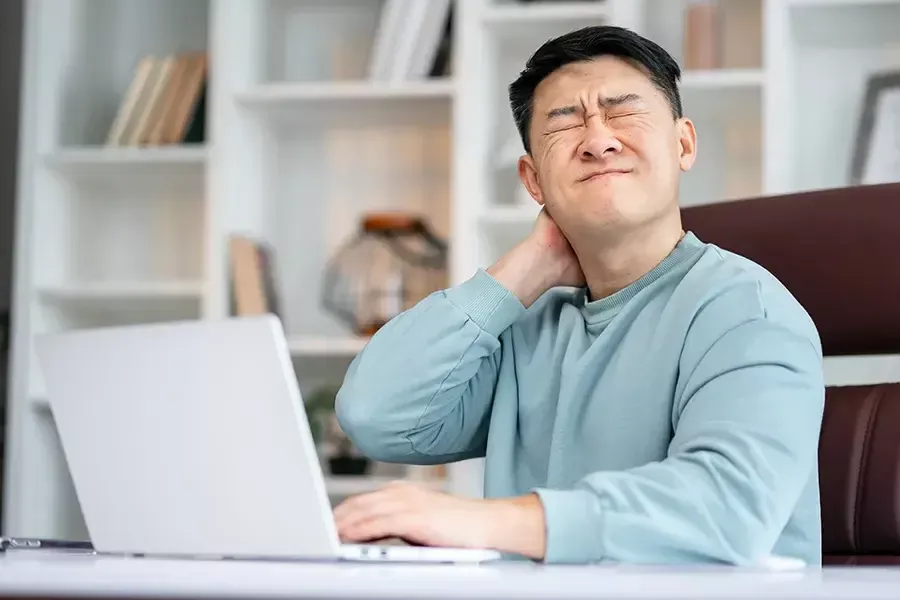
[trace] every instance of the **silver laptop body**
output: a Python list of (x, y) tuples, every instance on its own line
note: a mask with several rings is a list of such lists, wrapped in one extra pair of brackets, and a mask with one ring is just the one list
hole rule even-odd
[(115, 327), (67, 332), (36, 337), (35, 344), (51, 407), (85, 521), (96, 552), (111, 553), (237, 558), (475, 562), (499, 559), (501, 554), (486, 550), (340, 544), (323, 475), (280, 321), (274, 315)]

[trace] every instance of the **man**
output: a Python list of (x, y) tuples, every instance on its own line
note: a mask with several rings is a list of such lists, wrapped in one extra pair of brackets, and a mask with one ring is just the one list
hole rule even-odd
[(549, 41), (537, 51), (508, 93), (527, 154), (518, 163), (520, 178), (542, 210), (530, 235), (495, 264), (459, 285), (432, 295), (387, 324), (352, 363), (336, 403), (341, 426), (362, 451), (377, 460), (429, 465), (485, 456), (485, 499), (458, 498), (400, 483), (349, 499), (334, 510), (339, 532), (347, 542), (399, 537), (421, 544), (489, 548), (541, 562), (716, 563), (748, 565), (776, 554), (821, 564), (817, 450), (824, 400), (821, 348), (815, 325), (794, 298), (764, 268), (683, 232), (678, 205), (679, 176), (694, 164), (697, 146), (694, 126), (682, 113), (678, 90), (679, 67), (661, 47), (625, 29), (592, 26)]

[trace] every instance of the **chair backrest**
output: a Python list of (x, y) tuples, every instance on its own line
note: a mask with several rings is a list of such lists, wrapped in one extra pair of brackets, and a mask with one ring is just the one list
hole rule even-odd
[(830, 387), (826, 393), (826, 406), (819, 446), (820, 472), (820, 487), (822, 498), (823, 561), (827, 564), (900, 564), (900, 383), (877, 385)]
[[(687, 208), (682, 211), (684, 225), (701, 239), (748, 257), (773, 273), (808, 311), (819, 329), (825, 356), (900, 354), (900, 183), (824, 190), (757, 198)], [(874, 382), (870, 385), (827, 387), (825, 412), (819, 446), (822, 516), (823, 558), (824, 564), (900, 564), (900, 383)]]

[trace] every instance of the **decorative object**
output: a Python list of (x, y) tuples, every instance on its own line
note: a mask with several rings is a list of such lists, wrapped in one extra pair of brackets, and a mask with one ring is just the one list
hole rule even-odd
[(307, 415), (319, 452), (327, 461), (330, 475), (363, 475), (368, 472), (371, 462), (356, 449), (339, 425), (335, 412), (335, 400), (340, 387), (339, 383), (319, 387), (306, 396), (305, 403)]
[(323, 385), (315, 389), (310, 393), (305, 395), (304, 402), (305, 408), (315, 442), (321, 446), (325, 444), (331, 418), (335, 411), (335, 399), (340, 388), (339, 384)]
[(852, 162), (850, 180), (851, 185), (863, 185), (900, 182), (900, 72), (886, 72), (873, 75), (868, 79)]
[(357, 335), (372, 335), (389, 320), (432, 292), (446, 286), (447, 244), (435, 234), (422, 218), (404, 213), (378, 213), (365, 215), (361, 222), (359, 233), (339, 250), (325, 269), (322, 301), (324, 308), (345, 322)]
[(340, 427), (335, 413), (332, 412), (327, 421), (327, 427), (325, 433), (325, 452), (328, 462), (329, 472), (336, 476), (357, 476), (366, 474), (371, 464), (370, 460), (358, 451)]

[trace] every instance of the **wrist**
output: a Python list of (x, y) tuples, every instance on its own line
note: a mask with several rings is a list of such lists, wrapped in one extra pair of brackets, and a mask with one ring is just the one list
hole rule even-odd
[(502, 552), (519, 555), (526, 558), (539, 561), (544, 559), (546, 546), (546, 529), (543, 507), (537, 494), (530, 493), (520, 497), (486, 500), (487, 504), (486, 524), (485, 528), (487, 547)]
[(544, 293), (553, 286), (553, 279), (550, 275), (550, 270), (545, 264), (538, 249), (526, 240), (511, 250), (490, 267), (486, 271), (517, 297), (526, 308), (532, 304)]

